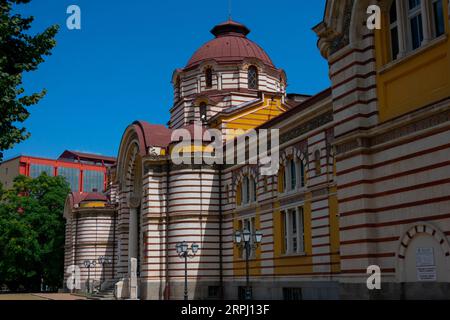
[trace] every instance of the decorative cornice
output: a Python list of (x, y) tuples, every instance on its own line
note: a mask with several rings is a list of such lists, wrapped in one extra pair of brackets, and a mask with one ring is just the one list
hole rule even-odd
[(408, 136), (421, 131), (435, 127), (450, 121), (450, 108), (438, 113), (409, 123), (400, 127), (394, 128), (383, 133), (376, 135), (368, 136), (368, 132), (363, 133), (367, 136), (360, 136), (336, 145), (336, 150), (338, 155), (346, 153), (359, 148), (372, 148), (385, 143)]
[(331, 111), (314, 118), (307, 122), (285, 133), (280, 136), (280, 145), (285, 143), (304, 134), (320, 127), (328, 123), (333, 121), (333, 115), (332, 111)]

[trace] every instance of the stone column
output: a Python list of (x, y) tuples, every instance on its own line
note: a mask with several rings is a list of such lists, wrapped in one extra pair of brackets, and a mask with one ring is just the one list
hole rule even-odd
[[(138, 239), (137, 232), (138, 232), (137, 228), (138, 218), (138, 212), (137, 208), (130, 208), (129, 223), (129, 240), (128, 257), (129, 259), (133, 258), (137, 258), (138, 254), (137, 250), (138, 246), (138, 242), (137, 244)], [(129, 267), (129, 273), (131, 273), (131, 269)]]
[(218, 90), (222, 90), (222, 73), (218, 72), (220, 73), (217, 73), (217, 86)]
[(138, 299), (138, 294), (137, 275), (137, 259), (135, 258), (131, 258), (129, 262), (130, 276), (129, 287), (129, 299), (134, 300)]

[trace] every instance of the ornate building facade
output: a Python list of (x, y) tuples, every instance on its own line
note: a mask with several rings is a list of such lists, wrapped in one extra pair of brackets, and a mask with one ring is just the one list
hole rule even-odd
[[(365, 26), (367, 8), (372, 1), (328, 0), (324, 20), (314, 28), (321, 53), (329, 61), (332, 86), (312, 97), (298, 96), (295, 100), (286, 95), (287, 78), (284, 71), (276, 68), (264, 50), (247, 38), (250, 29), (231, 20), (212, 28), (215, 38), (198, 49), (183, 69), (177, 69), (173, 75), (174, 100), (168, 127), (138, 121), (129, 126), (122, 137), (117, 166), (112, 170), (107, 202), (101, 208), (85, 205), (91, 197), (66, 202), (67, 234), (66, 265), (82, 265), (82, 259), (95, 259), (99, 252), (114, 257), (104, 282), (116, 283), (118, 298), (130, 297), (130, 258), (137, 258), (138, 290), (141, 299), (179, 299), (183, 297), (184, 267), (175, 249), (176, 244), (183, 241), (199, 244), (200, 248), (196, 256), (188, 261), (188, 279), (190, 298), (240, 299), (246, 278), (244, 252), (234, 244), (234, 232), (245, 229), (262, 232), (262, 242), (250, 252), (249, 272), (254, 299), (291, 299), (448, 297), (450, 278), (450, 201), (449, 138), (450, 80), (449, 5), (447, 0), (427, 1), (373, 1), (382, 5), (382, 29), (371, 31)], [(183, 151), (192, 157), (204, 150), (211, 140), (205, 141), (195, 135), (194, 121), (201, 121), (203, 129), (214, 128), (229, 136), (232, 129), (251, 130), (278, 129), (280, 139), (279, 168), (274, 175), (262, 176), (258, 164), (178, 164), (170, 157), (178, 140), (172, 136), (177, 128), (195, 136)], [(380, 266), (382, 290), (370, 291), (367, 287), (367, 267)], [(81, 268), (82, 284), (86, 280), (87, 270)], [(100, 214), (102, 228), (93, 228)], [(102, 274), (102, 266), (95, 266), (95, 276)], [(83, 214), (92, 218), (83, 224)], [(76, 206), (75, 202), (84, 203), (83, 210)], [(80, 234), (92, 240), (82, 242)]]

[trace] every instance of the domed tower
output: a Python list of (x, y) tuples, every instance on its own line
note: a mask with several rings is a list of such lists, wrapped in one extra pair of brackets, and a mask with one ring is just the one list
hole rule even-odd
[[(220, 231), (222, 227), (231, 232), (230, 221), (223, 222), (221, 213), (224, 203), (222, 196), (226, 191), (225, 184), (232, 180), (232, 173), (209, 163), (197, 163), (200, 148), (208, 146), (212, 140), (203, 139), (206, 128), (219, 128), (224, 134), (224, 142), (245, 130), (253, 129), (277, 116), (289, 108), (285, 101), (286, 77), (284, 71), (276, 68), (264, 50), (246, 37), (250, 31), (246, 26), (230, 20), (214, 27), (211, 31), (215, 37), (196, 51), (185, 67), (174, 72), (173, 81), (175, 92), (169, 128), (140, 121), (136, 121), (126, 129), (121, 142), (117, 165), (117, 190), (111, 190), (111, 199), (117, 199), (118, 204), (117, 231), (117, 250), (119, 254), (115, 276), (120, 279), (117, 288), (123, 287), (119, 296), (129, 298), (138, 286), (139, 296), (144, 299), (179, 299), (184, 295), (183, 269), (179, 267), (180, 259), (175, 250), (175, 244), (185, 242), (200, 244), (200, 251), (189, 262), (189, 284), (193, 297), (203, 299), (208, 297), (209, 288), (221, 286), (222, 259), (224, 250), (233, 251), (229, 242), (222, 247), (224, 236), (231, 237)], [(184, 163), (175, 162), (177, 140), (175, 129), (186, 129), (192, 137), (191, 144), (182, 149)], [(135, 275), (140, 278), (137, 287), (133, 284)], [(137, 261), (134, 272), (130, 261)], [(202, 129), (195, 125), (199, 120), (203, 124)], [(196, 132), (201, 132), (201, 137), (197, 137)]]
[(250, 102), (261, 96), (262, 93), (274, 93), (284, 97), (286, 86), (286, 73), (281, 69), (277, 69), (268, 55), (259, 45), (247, 38), (250, 31), (246, 26), (231, 20), (229, 20), (214, 27), (211, 31), (215, 38), (206, 43), (197, 50), (184, 68), (175, 70), (172, 81), (174, 88), (174, 104), (171, 110), (170, 129), (176, 129), (188, 125), (198, 120), (205, 123), (222, 111)]

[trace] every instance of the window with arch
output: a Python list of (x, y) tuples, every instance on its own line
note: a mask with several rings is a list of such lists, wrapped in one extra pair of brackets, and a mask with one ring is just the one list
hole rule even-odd
[(293, 158), (289, 160), (290, 179), (290, 188), (291, 190), (295, 190), (297, 186), (297, 172), (296, 163)]
[(293, 158), (288, 159), (285, 166), (280, 165), (279, 178), (279, 189), (278, 187), (280, 193), (286, 192), (290, 192), (298, 190), (304, 188), (306, 185), (306, 180), (305, 167), (304, 162), (300, 159), (296, 157), (291, 157)]
[(204, 122), (205, 121), (207, 121), (207, 104), (205, 102), (201, 102), (203, 103), (200, 103), (199, 108), (200, 120)]
[(443, 0), (393, 0), (389, 8), (389, 23), (391, 51), (391, 59), (395, 60), (409, 52), (416, 50), (433, 39), (439, 37), (445, 33), (445, 24), (444, 5)]
[(248, 205), (257, 201), (257, 180), (251, 176), (247, 175), (245, 175), (242, 180), (242, 181), (238, 186), (238, 191), (239, 195), (237, 203), (240, 206), (244, 206)]
[(248, 88), (251, 89), (258, 89), (258, 70), (256, 66), (250, 66), (248, 69)]
[(205, 69), (205, 87), (208, 89), (212, 88), (213, 84), (213, 71), (211, 67), (209, 67)]
[(250, 201), (250, 180), (248, 176), (245, 176), (243, 182), (243, 187), (244, 185), (243, 192), (244, 190), (243, 196), (244, 204), (248, 204)]

